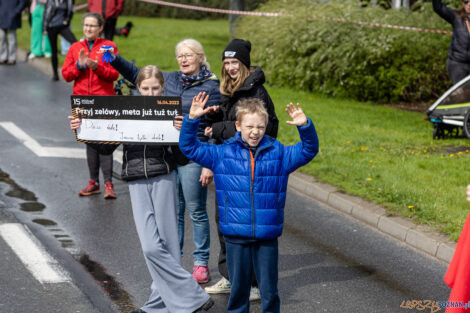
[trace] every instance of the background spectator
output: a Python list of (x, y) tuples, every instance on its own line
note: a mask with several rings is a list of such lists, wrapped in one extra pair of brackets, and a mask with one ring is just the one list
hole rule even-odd
[(9, 0), (7, 1), (0, 1), (0, 63), (12, 65), (16, 64), (17, 41), (16, 30), (21, 27), (21, 13), (26, 5), (26, 0)]
[(90, 12), (94, 12), (100, 14), (104, 17), (105, 21), (104, 28), (104, 38), (112, 41), (116, 30), (116, 25), (118, 16), (122, 13), (124, 5), (125, 0), (88, 0), (88, 8)]
[(58, 73), (57, 40), (58, 35), (60, 34), (66, 38), (71, 43), (77, 42), (76, 38), (69, 28), (70, 22), (73, 15), (73, 0), (47, 0), (43, 23), (43, 29), (47, 34), (51, 45), (52, 55), (51, 60), (53, 72), (52, 81), (59, 81)]
[(43, 19), (47, 0), (33, 0), (30, 7), (31, 17), (31, 34), (30, 53), (27, 59), (33, 59), (36, 57), (51, 57), (51, 48), (49, 40), (47, 36), (43, 32)]

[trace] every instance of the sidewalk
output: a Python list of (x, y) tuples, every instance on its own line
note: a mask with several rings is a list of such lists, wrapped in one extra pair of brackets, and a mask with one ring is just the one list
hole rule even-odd
[[(324, 203), (337, 210), (371, 226), (384, 233), (391, 236), (400, 241), (440, 260), (447, 263), (451, 261), (455, 248), (456, 244), (443, 235), (427, 226), (416, 224), (407, 218), (389, 215), (384, 208), (364, 200), (358, 197), (351, 196), (337, 191), (337, 187), (322, 183), (316, 182), (314, 177), (300, 173), (295, 173), (290, 176), (288, 187), (300, 193), (305, 196)], [(48, 75), (52, 77), (52, 73), (50, 59), (39, 58), (27, 63), (44, 72)], [(18, 59), (23, 62), (26, 58), (26, 51), (18, 48)]]
[(296, 172), (290, 176), (288, 187), (300, 193), (305, 196), (327, 204), (337, 210), (371, 226), (384, 233), (391, 236), (400, 241), (438, 259), (447, 263), (451, 261), (455, 248), (456, 244), (443, 235), (427, 226), (416, 224), (407, 218), (389, 215), (384, 208), (364, 200), (358, 197), (351, 196), (337, 191), (337, 187), (315, 181), (314, 177)]

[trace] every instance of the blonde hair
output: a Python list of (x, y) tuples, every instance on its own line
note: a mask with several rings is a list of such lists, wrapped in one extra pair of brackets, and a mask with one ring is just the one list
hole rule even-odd
[(175, 50), (175, 56), (179, 55), (178, 54), (178, 50), (182, 47), (184, 46), (188, 48), (198, 55), (202, 56), (202, 60), (201, 65), (205, 65), (208, 71), (209, 69), (210, 71), (210, 66), (207, 60), (202, 44), (198, 41), (194, 39), (190, 38), (181, 41), (176, 45)]
[(139, 72), (137, 78), (137, 87), (140, 87), (141, 83), (145, 80), (151, 78), (156, 78), (160, 83), (163, 88), (165, 84), (163, 74), (161, 70), (158, 66), (152, 65), (147, 65), (143, 67), (142, 67)]
[(267, 125), (268, 121), (268, 113), (265, 106), (265, 102), (262, 100), (258, 98), (243, 98), (245, 99), (241, 99), (238, 103), (238, 105), (236, 108), (236, 120), (240, 123), (244, 115), (249, 114), (258, 114), (264, 118)]
[(246, 67), (243, 63), (238, 60), (237, 61), (239, 64), (239, 73), (238, 77), (234, 80), (230, 77), (229, 73), (225, 70), (225, 66), (222, 64), (221, 78), (222, 80), (219, 88), (221, 94), (229, 96), (233, 96), (234, 92), (241, 87), (242, 87), (245, 81), (250, 75), (252, 71)]

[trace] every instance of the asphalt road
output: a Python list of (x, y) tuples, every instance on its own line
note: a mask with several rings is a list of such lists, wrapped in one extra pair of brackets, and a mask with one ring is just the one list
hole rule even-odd
[[(66, 286), (36, 283), (24, 266), (0, 237), (0, 313), (45, 312), (127, 312), (142, 304), (148, 296), (151, 279), (146, 268), (133, 222), (126, 182), (114, 180), (118, 200), (104, 200), (101, 195), (79, 199), (76, 192), (88, 182), (88, 174), (85, 158), (39, 156), (27, 147), (28, 141), (10, 133), (2, 125), (12, 122), (44, 149), (55, 147), (83, 149), (83, 144), (75, 142), (66, 117), (70, 112), (71, 86), (61, 82), (52, 82), (40, 71), (21, 63), (16, 66), (0, 66), (0, 185), (0, 223), (24, 223), (70, 275), (72, 283)], [(404, 300), (448, 300), (449, 290), (442, 280), (446, 265), (407, 246), (314, 200), (289, 192), (286, 206), (284, 235), (279, 240), (280, 253), (279, 284), (282, 312), (368, 312), (431, 312), (431, 310), (420, 311), (399, 307)], [(218, 246), (214, 221), (214, 193), (211, 187), (208, 198), (208, 209), (211, 220), (211, 252), (210, 267), (213, 279), (210, 284), (219, 280), (216, 265)], [(188, 219), (183, 261), (186, 268), (192, 271), (192, 232)], [(227, 295), (215, 295), (216, 304), (212, 312), (225, 312)], [(254, 301), (251, 312), (260, 312), (260, 304)]]

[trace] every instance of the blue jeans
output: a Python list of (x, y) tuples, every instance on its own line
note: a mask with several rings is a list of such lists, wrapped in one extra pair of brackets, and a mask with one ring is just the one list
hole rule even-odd
[(226, 244), (227, 267), (231, 284), (231, 290), (227, 310), (230, 313), (249, 313), (249, 298), (252, 279), (252, 271), (254, 271), (259, 288), (261, 297), (262, 313), (280, 313), (280, 299), (278, 293), (278, 243), (277, 239), (271, 240), (262, 240), (243, 243), (242, 240), (231, 241), (229, 237), (224, 237)]
[(191, 162), (183, 166), (179, 166), (175, 172), (176, 176), (177, 195), (179, 200), (178, 223), (178, 234), (180, 242), (180, 248), (183, 249), (184, 237), (184, 225), (185, 207), (188, 210), (191, 221), (192, 219), (194, 244), (196, 249), (193, 253), (194, 261), (194, 266), (207, 266), (209, 259), (210, 237), (210, 229), (208, 217), (206, 209), (207, 187), (203, 188), (199, 179), (201, 174), (202, 168), (198, 163)]

